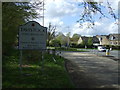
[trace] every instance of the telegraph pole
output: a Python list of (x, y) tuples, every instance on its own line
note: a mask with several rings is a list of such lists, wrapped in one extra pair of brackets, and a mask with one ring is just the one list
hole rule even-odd
[(43, 27), (44, 25), (44, 0), (43, 1)]
[[(70, 33), (69, 31), (67, 39), (67, 47), (69, 47), (70, 39), (69, 37)], [(67, 26), (68, 32), (70, 27), (69, 26), (68, 27)]]

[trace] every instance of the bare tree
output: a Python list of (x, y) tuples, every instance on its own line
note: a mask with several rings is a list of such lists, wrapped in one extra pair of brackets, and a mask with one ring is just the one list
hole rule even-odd
[(55, 29), (56, 31), (56, 26), (51, 24), (50, 22), (48, 28), (48, 32), (47, 37), (48, 35), (47, 41), (48, 47), (50, 43), (50, 42), (54, 37), (55, 39), (55, 33), (56, 33)]

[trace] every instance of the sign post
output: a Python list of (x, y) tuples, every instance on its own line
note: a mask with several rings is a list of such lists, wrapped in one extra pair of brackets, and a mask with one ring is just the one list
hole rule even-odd
[(22, 50), (20, 50), (20, 57), (19, 61), (20, 73), (22, 73)]
[[(46, 47), (47, 33), (47, 28), (42, 26), (37, 22), (33, 21), (31, 21), (25, 24), (20, 26), (19, 29), (19, 39), (18, 37), (19, 43), (20, 57), (20, 62), (19, 60), (20, 66), (20, 70), (22, 74), (22, 50), (39, 50), (43, 52), (45, 49), (46, 51)], [(43, 60), (43, 56), (42, 54), (42, 58)]]

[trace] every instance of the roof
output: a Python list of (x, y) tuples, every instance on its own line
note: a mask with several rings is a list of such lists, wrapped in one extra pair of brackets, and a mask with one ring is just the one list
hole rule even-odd
[(93, 43), (99, 43), (99, 39), (95, 36), (93, 36)]
[(86, 42), (88, 41), (89, 37), (81, 36), (82, 40)]
[(110, 40), (116, 40), (120, 39), (120, 34), (110, 34), (109, 37)]

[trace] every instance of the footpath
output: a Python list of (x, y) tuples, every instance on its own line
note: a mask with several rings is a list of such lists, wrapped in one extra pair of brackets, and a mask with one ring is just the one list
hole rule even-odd
[(66, 67), (68, 72), (70, 75), (71, 80), (72, 80), (76, 87), (77, 88), (111, 88), (116, 90), (116, 89), (120, 88), (119, 86), (118, 79), (119, 78), (118, 73), (118, 63), (119, 65), (118, 61), (116, 61), (110, 58), (106, 57), (101, 57), (94, 54), (79, 52), (62, 52), (62, 57), (66, 58), (67, 59), (66, 63)]

